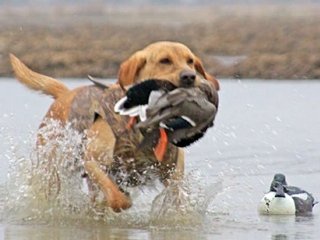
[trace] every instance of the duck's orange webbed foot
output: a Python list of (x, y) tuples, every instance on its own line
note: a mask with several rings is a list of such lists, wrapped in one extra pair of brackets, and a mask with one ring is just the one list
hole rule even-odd
[(136, 117), (129, 117), (129, 120), (126, 126), (127, 131), (128, 130), (131, 130), (136, 123), (137, 121)]
[(168, 143), (168, 138), (167, 134), (163, 128), (160, 128), (160, 137), (158, 142), (155, 148), (154, 149), (154, 153), (156, 158), (159, 162), (163, 161), (164, 157), (165, 154), (167, 149)]

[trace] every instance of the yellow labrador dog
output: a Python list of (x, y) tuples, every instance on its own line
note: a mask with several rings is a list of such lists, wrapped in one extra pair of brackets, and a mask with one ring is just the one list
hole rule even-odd
[[(184, 155), (182, 149), (170, 144), (165, 154), (163, 161), (158, 162), (151, 150), (145, 149), (141, 151), (136, 151), (137, 146), (143, 137), (140, 131), (127, 128), (128, 118), (115, 114), (113, 110), (116, 102), (125, 95), (124, 87), (150, 79), (165, 79), (178, 87), (184, 84), (184, 79), (193, 79), (191, 84), (195, 86), (199, 84), (200, 79), (205, 79), (211, 83), (213, 88), (219, 90), (219, 84), (217, 80), (206, 72), (199, 58), (193, 54), (191, 50), (183, 44), (175, 42), (156, 42), (135, 53), (128, 59), (121, 64), (117, 83), (107, 86), (96, 84), (70, 89), (61, 82), (53, 78), (34, 72), (27, 67), (14, 55), (10, 55), (12, 66), (17, 79), (29, 88), (51, 96), (55, 99), (41, 123), (40, 129), (46, 126), (46, 119), (54, 119), (63, 124), (71, 123), (73, 128), (85, 135), (84, 148), (82, 155), (84, 163), (85, 175), (88, 181), (89, 189), (94, 189), (93, 186), (103, 192), (105, 205), (117, 211), (129, 208), (132, 204), (130, 197), (124, 190), (126, 186), (136, 186), (144, 184), (148, 179), (157, 177), (166, 185), (170, 179), (179, 179), (183, 175), (184, 167)], [(39, 133), (37, 145), (42, 146), (46, 144), (46, 140)], [(91, 197), (95, 202), (96, 191), (91, 190)], [(126, 174), (119, 174), (120, 170)], [(51, 157), (54, 158), (54, 151)]]

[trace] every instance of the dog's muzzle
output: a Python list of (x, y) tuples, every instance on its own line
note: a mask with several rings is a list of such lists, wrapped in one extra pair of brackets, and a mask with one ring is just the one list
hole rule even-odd
[(181, 87), (193, 87), (196, 79), (196, 73), (192, 71), (185, 70), (180, 73), (180, 83)]

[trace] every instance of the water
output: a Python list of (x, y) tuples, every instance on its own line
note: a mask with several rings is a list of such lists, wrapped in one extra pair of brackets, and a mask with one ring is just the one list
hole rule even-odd
[[(313, 193), (316, 199), (320, 199), (319, 181), (320, 177), (320, 148), (319, 128), (320, 118), (319, 98), (320, 81), (231, 81), (225, 80), (221, 81), (220, 106), (215, 127), (209, 131), (203, 139), (186, 150), (186, 181), (178, 186), (185, 192), (184, 209), (177, 212), (171, 209), (171, 204), (161, 204), (170, 193), (158, 183), (151, 187), (133, 190), (134, 207), (125, 213), (100, 215), (93, 212), (88, 201), (78, 188), (79, 183), (70, 178), (64, 187), (65, 191), (59, 202), (49, 206), (33, 196), (41, 197), (41, 194), (32, 195), (27, 183), (30, 169), (36, 130), (52, 99), (28, 90), (13, 79), (0, 79), (0, 157), (2, 165), (0, 171), (0, 208), (1, 212), (0, 239), (163, 239), (320, 239), (320, 206), (315, 206), (313, 215), (308, 217), (280, 216), (259, 216), (256, 209), (258, 202), (268, 188), (274, 173), (279, 172), (285, 173), (290, 184), (299, 186)], [(75, 86), (82, 85), (86, 81), (66, 80), (66, 85)]]

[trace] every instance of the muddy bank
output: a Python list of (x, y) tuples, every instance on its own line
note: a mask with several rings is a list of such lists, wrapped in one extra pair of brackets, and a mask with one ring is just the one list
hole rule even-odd
[(146, 8), (141, 11), (129, 9), (123, 10), (111, 9), (87, 12), (81, 11), (68, 11), (61, 9), (55, 9), (51, 11), (28, 10), (20, 11), (11, 8), (7, 11), (1, 10), (0, 41), (0, 76), (11, 76), (12, 72), (8, 60), (8, 53), (13, 52), (32, 68), (43, 73), (57, 77), (84, 77), (88, 74), (99, 77), (113, 78), (117, 75), (117, 71), (121, 62), (137, 50), (154, 41), (165, 40), (180, 41), (187, 45), (202, 58), (208, 72), (220, 77), (243, 78), (311, 79), (320, 78), (320, 15), (316, 14), (318, 6), (281, 10), (281, 7), (245, 10), (240, 7), (235, 9), (216, 8), (213, 6), (205, 8), (167, 9)]

